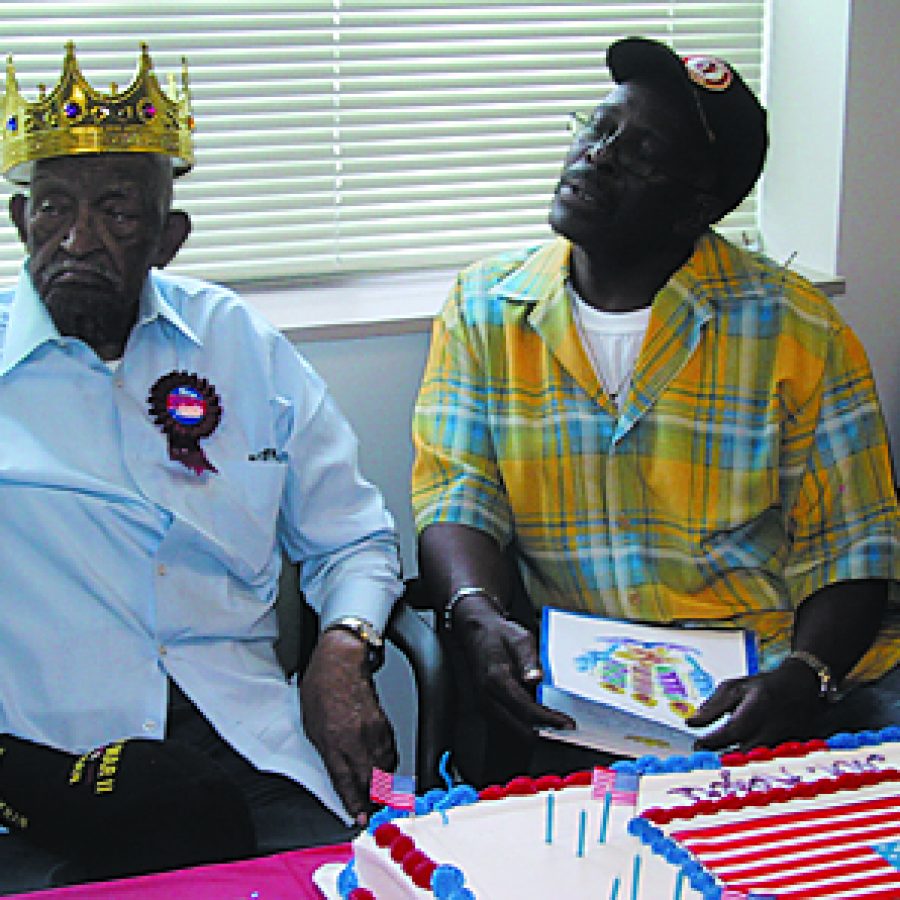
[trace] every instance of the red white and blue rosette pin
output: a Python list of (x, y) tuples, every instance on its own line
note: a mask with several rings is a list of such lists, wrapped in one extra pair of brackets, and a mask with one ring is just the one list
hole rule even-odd
[(208, 460), (199, 445), (200, 439), (208, 437), (219, 424), (222, 412), (219, 398), (212, 384), (206, 379), (185, 371), (174, 371), (160, 377), (151, 388), (148, 400), (153, 421), (167, 435), (170, 459), (181, 463), (199, 475), (206, 471), (218, 471)]

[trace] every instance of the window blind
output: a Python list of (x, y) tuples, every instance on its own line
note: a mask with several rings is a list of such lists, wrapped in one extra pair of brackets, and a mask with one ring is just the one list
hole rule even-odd
[[(642, 35), (667, 41), (680, 53), (709, 52), (729, 59), (756, 91), (760, 88), (764, 1), (696, 0), (692, 2), (507, 0), (304, 0), (155, 0), (152, 1), (3, 3), (0, 51), (13, 56), (21, 89), (32, 100), (41, 81), (51, 87), (59, 78), (64, 42), (72, 38), (83, 73), (98, 90), (128, 83), (137, 63), (139, 42), (147, 41), (160, 81), (187, 56), (197, 129), (195, 170), (176, 184), (176, 203), (193, 215), (194, 231), (172, 269), (229, 283), (343, 272), (371, 272), (463, 264), (484, 254), (549, 237), (547, 210), (569, 139), (567, 113), (591, 110), (610, 86), (604, 62), (605, 46), (621, 36)], [(23, 255), (14, 230), (6, 225), (0, 234), (0, 280), (13, 278)], [(755, 201), (752, 197), (729, 217), (721, 229), (732, 235), (756, 233)]]

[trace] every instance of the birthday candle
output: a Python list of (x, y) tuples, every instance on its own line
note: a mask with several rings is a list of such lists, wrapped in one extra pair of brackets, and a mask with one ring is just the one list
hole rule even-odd
[(631, 900), (638, 900), (638, 896), (640, 875), (641, 858), (639, 854), (635, 854), (633, 864), (633, 868), (631, 890)]
[(620, 881), (619, 877), (616, 877), (613, 882), (610, 895), (610, 900), (617, 900), (620, 885)]
[(683, 870), (679, 869), (675, 887), (673, 900), (682, 900), (684, 876)]
[(553, 840), (553, 827), (554, 805), (555, 799), (552, 791), (548, 791), (546, 795), (546, 823), (545, 842), (550, 845)]
[(612, 796), (610, 792), (607, 792), (604, 797), (601, 823), (598, 843), (605, 843), (607, 838), (607, 834)]
[(584, 857), (587, 814), (585, 810), (581, 810), (579, 814), (578, 846), (577, 851), (577, 855), (579, 858)]

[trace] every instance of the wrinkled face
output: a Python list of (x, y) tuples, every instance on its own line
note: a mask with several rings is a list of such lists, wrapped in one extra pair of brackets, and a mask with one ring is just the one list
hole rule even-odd
[(714, 179), (709, 143), (698, 121), (653, 89), (635, 82), (618, 85), (596, 109), (592, 118), (577, 135), (567, 155), (551, 206), (550, 225), (558, 232), (590, 252), (591, 248), (629, 252), (684, 240), (700, 197), (708, 198)]
[(30, 272), (37, 291), (61, 333), (78, 337), (95, 347), (105, 336), (127, 330), (133, 324), (143, 283), (156, 257), (171, 196), (171, 177), (165, 161), (149, 155), (124, 153), (87, 155), (44, 160), (35, 165), (30, 194), (21, 226), (30, 256)]

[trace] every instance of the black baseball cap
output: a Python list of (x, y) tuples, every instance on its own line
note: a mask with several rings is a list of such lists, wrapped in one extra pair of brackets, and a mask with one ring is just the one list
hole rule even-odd
[(629, 37), (613, 43), (607, 50), (606, 63), (616, 83), (635, 81), (650, 84), (665, 91), (677, 101), (683, 102), (685, 110), (696, 117), (709, 139), (717, 172), (716, 194), (723, 203), (719, 218), (734, 209), (750, 193), (762, 170), (768, 145), (766, 112), (753, 93), (730, 64), (716, 57), (698, 54), (681, 57), (664, 43), (640, 37)]

